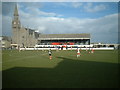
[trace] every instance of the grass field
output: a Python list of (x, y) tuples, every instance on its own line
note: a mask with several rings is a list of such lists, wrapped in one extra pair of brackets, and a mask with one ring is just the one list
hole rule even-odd
[(49, 60), (48, 52), (42, 51), (23, 51), (19, 52), (15, 50), (12, 51), (8, 50), (4, 50), (2, 53), (3, 62), (2, 63), (2, 68), (3, 88), (117, 88), (118, 86), (118, 51), (97, 51), (96, 50), (94, 54), (90, 54), (87, 52), (82, 50), (81, 57), (77, 58), (76, 57), (76, 51), (58, 51), (60, 52), (54, 51), (52, 52), (53, 60)]

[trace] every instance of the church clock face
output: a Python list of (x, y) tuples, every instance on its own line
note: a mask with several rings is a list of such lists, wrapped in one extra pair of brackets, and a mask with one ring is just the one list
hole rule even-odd
[(16, 24), (16, 22), (13, 23)]

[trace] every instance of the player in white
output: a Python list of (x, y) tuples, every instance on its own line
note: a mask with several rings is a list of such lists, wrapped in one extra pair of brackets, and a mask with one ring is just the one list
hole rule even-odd
[(51, 48), (48, 52), (49, 56), (50, 61), (52, 58), (52, 53)]
[(77, 58), (80, 57), (81, 54), (80, 53), (79, 47), (77, 50)]

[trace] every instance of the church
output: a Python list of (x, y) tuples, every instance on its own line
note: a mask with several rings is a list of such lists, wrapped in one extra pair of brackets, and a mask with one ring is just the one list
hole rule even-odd
[(65, 45), (63, 44), (68, 45), (90, 45), (90, 34), (85, 34), (87, 33), (83, 34), (41, 34), (32, 29), (28, 28), (22, 26), (20, 20), (17, 6), (16, 4), (14, 12), (14, 17), (12, 21), (12, 44), (10, 44), (14, 47), (34, 47), (36, 45)]
[(17, 5), (15, 7), (14, 14), (14, 18), (12, 22), (12, 33), (13, 31), (12, 36), (12, 45), (18, 47), (30, 47), (35, 45), (36, 43), (37, 45), (37, 40), (39, 36), (39, 33), (35, 32), (36, 31), (28, 28), (26, 28), (21, 26), (21, 22), (20, 21), (18, 12)]

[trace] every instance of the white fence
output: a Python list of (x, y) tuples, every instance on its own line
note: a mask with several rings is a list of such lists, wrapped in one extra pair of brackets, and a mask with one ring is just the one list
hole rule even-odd
[[(61, 50), (61, 48), (20, 48), (20, 50), (50, 50), (48, 49), (55, 50)], [(89, 50), (93, 50), (91, 49), (98, 50), (114, 50), (114, 48), (110, 47), (108, 48), (81, 48), (81, 50), (87, 50), (85, 49)], [(63, 48), (63, 50), (76, 50), (78, 48)]]
[(60, 47), (64, 46), (71, 47), (93, 47), (93, 45), (35, 45), (35, 47)]

